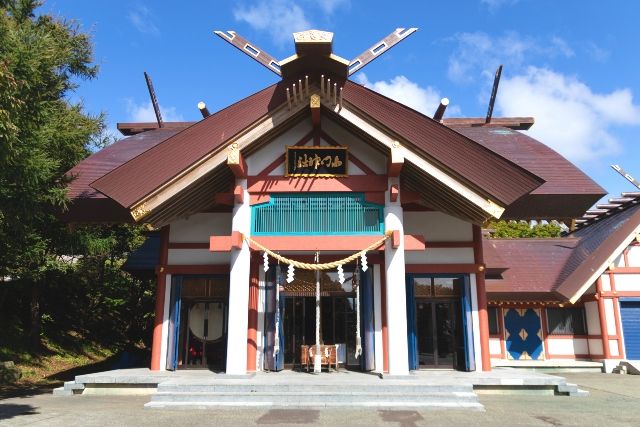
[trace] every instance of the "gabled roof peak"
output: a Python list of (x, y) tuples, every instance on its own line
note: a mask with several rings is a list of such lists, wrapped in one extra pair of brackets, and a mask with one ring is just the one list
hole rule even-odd
[(271, 71), (285, 79), (296, 77), (302, 74), (308, 74), (315, 71), (326, 74), (331, 74), (339, 78), (346, 78), (359, 70), (402, 40), (415, 32), (418, 28), (397, 28), (396, 30), (351, 61), (343, 58), (333, 53), (333, 33), (331, 32), (314, 29), (293, 33), (296, 54), (279, 61), (233, 31), (214, 31), (214, 33), (253, 59), (257, 61)]

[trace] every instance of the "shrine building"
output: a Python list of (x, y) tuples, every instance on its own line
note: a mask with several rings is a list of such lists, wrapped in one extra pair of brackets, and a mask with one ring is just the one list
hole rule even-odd
[[(530, 360), (615, 361), (640, 356), (640, 193), (629, 193), (579, 220), (606, 192), (559, 153), (523, 133), (535, 123), (531, 117), (491, 117), (445, 118), (446, 100), (431, 118), (352, 81), (349, 77), (417, 29), (399, 29), (351, 61), (333, 53), (333, 33), (311, 30), (294, 34), (295, 53), (280, 62), (232, 31), (216, 34), (278, 76), (278, 82), (212, 114), (201, 104), (202, 119), (195, 122), (163, 122), (158, 109), (156, 123), (119, 123), (124, 138), (87, 158), (69, 172), (70, 222), (131, 222), (148, 224), (155, 230), (124, 266), (131, 274), (152, 275), (157, 279), (151, 370), (208, 369), (236, 376), (258, 371), (346, 369), (400, 376), (425, 368), (479, 371)], [(492, 218), (511, 220), (557, 220), (574, 226), (568, 235), (554, 239), (488, 239), (481, 226)]]

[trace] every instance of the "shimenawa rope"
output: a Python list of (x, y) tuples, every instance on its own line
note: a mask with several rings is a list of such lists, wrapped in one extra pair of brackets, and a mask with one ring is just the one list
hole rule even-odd
[(244, 240), (270, 255), (273, 258), (285, 264), (292, 265), (296, 268), (308, 270), (328, 270), (337, 268), (339, 265), (343, 265), (353, 261), (359, 257), (364, 253), (368, 252), (378, 247), (388, 239), (392, 235), (393, 231), (386, 231), (383, 237), (369, 245), (368, 247), (345, 258), (327, 263), (306, 263), (290, 259), (274, 252), (256, 241), (250, 237), (244, 235)]

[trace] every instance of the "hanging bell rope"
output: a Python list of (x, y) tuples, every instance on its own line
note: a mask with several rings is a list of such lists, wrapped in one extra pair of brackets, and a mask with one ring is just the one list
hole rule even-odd
[(345, 258), (327, 263), (306, 263), (287, 258), (276, 253), (247, 236), (244, 236), (244, 240), (270, 255), (273, 258), (281, 262), (297, 268), (316, 271), (317, 270), (330, 270), (351, 262), (367, 252), (372, 250), (378, 247), (386, 241), (394, 232), (390, 230), (385, 232), (384, 236), (367, 247)]
[(273, 353), (274, 363), (277, 363), (277, 359), (280, 351), (280, 293), (281, 271), (279, 263), (276, 268), (276, 279), (275, 283), (276, 289), (276, 304), (275, 321), (274, 346)]

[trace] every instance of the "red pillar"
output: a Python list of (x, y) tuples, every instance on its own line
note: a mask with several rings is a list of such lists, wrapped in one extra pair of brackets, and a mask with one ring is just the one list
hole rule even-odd
[(605, 359), (611, 358), (610, 350), (609, 345), (607, 324), (606, 319), (606, 315), (603, 296), (602, 295), (602, 280), (599, 276), (596, 282), (596, 294), (598, 310), (602, 340), (603, 351), (603, 355)]
[(162, 326), (164, 314), (165, 295), (166, 287), (166, 274), (163, 270), (167, 264), (168, 260), (169, 226), (166, 226), (161, 229), (160, 262), (157, 268), (157, 285), (156, 294), (155, 315), (153, 333), (152, 344), (151, 365), (150, 369), (156, 371), (161, 369), (160, 363), (161, 357), (162, 331)]
[(256, 372), (257, 339), (258, 313), (259, 281), (259, 259), (253, 253), (251, 259), (248, 312), (247, 350), (247, 372)]
[(482, 232), (481, 227), (477, 225), (473, 225), (474, 255), (475, 263), (483, 267), (476, 272), (476, 287), (478, 307), (482, 367), (482, 371), (491, 371), (491, 366), (489, 346), (489, 326), (487, 308), (487, 303), (484, 262), (482, 244)]

